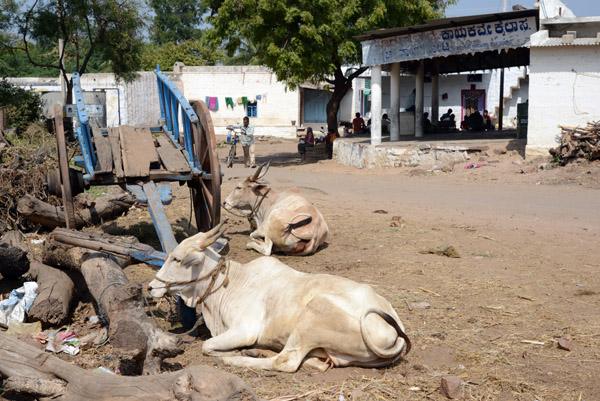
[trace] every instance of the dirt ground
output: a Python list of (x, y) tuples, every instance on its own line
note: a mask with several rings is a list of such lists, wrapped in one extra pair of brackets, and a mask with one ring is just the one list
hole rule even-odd
[[(331, 228), (327, 244), (313, 256), (304, 257), (275, 256), (300, 272), (337, 274), (373, 286), (378, 293), (390, 301), (402, 319), (414, 349), (396, 365), (385, 369), (337, 368), (324, 373), (304, 367), (292, 374), (223, 367), (218, 367), (241, 377), (264, 399), (289, 400), (440, 400), (440, 378), (450, 375), (462, 377), (464, 400), (600, 400), (600, 163), (588, 163), (544, 170), (532, 168), (547, 160), (525, 161), (516, 152), (494, 153), (508, 144), (496, 141), (486, 153), (475, 154), (470, 162), (485, 162), (493, 165), (468, 170), (458, 163), (452, 172), (428, 172), (428, 166), (371, 171), (341, 166), (330, 160), (300, 165), (295, 140), (256, 141), (257, 162), (273, 160), (266, 179), (277, 190), (297, 186), (320, 210)], [(140, 236), (146, 242), (158, 247), (147, 208), (135, 207), (129, 214), (99, 228), (113, 234), (127, 233)], [(174, 185), (175, 200), (166, 209), (179, 240), (195, 231), (189, 227), (190, 207), (187, 188)], [(250, 230), (246, 221), (231, 215), (228, 257), (243, 263), (260, 256), (244, 249)], [(191, 340), (184, 354), (165, 363), (166, 370), (197, 363), (216, 366), (214, 360), (201, 354), (202, 338)], [(239, 157), (231, 170), (224, 167), (223, 200), (241, 178), (252, 173)], [(108, 345), (96, 355), (82, 353), (75, 362), (85, 367), (105, 366), (114, 368)], [(126, 267), (128, 278), (148, 283), (156, 272), (145, 264)], [(179, 322), (162, 318), (170, 306), (162, 301), (156, 313), (162, 326), (177, 329)], [(454, 258), (427, 253), (452, 246), (460, 256)], [(569, 335), (573, 341), (572, 351), (558, 349), (558, 340)], [(224, 159), (228, 148), (219, 148), (219, 156)]]

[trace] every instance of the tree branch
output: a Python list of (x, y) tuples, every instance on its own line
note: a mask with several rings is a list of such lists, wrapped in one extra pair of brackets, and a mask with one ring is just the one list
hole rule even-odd
[(46, 64), (38, 63), (34, 61), (29, 50), (29, 43), (27, 39), (27, 36), (29, 32), (29, 24), (34, 10), (37, 5), (39, 0), (36, 0), (26, 14), (25, 21), (25, 25), (23, 31), (23, 38), (24, 48), (16, 48), (25, 51), (27, 57), (31, 64), (37, 67), (50, 68), (60, 69), (60, 66), (50, 64)]

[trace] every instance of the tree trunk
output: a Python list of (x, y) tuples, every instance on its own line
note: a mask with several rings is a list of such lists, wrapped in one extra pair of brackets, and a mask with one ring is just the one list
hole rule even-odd
[[(84, 197), (76, 196), (75, 209), (75, 223), (77, 228), (87, 225), (93, 225), (98, 224), (105, 220), (117, 217), (127, 211), (134, 203), (134, 199), (129, 193), (121, 193), (123, 194), (109, 195), (99, 198), (92, 202), (86, 201)], [(17, 208), (18, 212), (32, 222), (40, 224), (50, 228), (61, 227), (66, 227), (65, 213), (61, 207), (53, 206), (35, 198), (30, 195), (25, 195), (23, 198), (19, 199)]]
[[(98, 251), (114, 254), (113, 248), (118, 249), (123, 248), (127, 251), (149, 254), (157, 251), (149, 245), (139, 243), (136, 237), (122, 236), (117, 237), (103, 233), (89, 232), (83, 232), (61, 228), (56, 228), (46, 239), (44, 243), (43, 262), (50, 265), (65, 268), (79, 270), (82, 264), (88, 257), (90, 253), (94, 252), (92, 246)], [(117, 253), (124, 256), (120, 257), (115, 256), (115, 260), (120, 267), (124, 268), (133, 262), (132, 257), (126, 256), (125, 252)], [(75, 243), (78, 238), (78, 244), (74, 245), (69, 245), (57, 239), (57, 235), (59, 239), (63, 236), (69, 236)]]
[(74, 283), (66, 273), (33, 259), (32, 255), (29, 251), (28, 245), (24, 242), (21, 234), (17, 231), (10, 231), (3, 236), (1, 241), (21, 251), (28, 256), (28, 268), (29, 272), (38, 285), (38, 294), (27, 315), (31, 321), (40, 321), (45, 327), (62, 325), (69, 318), (70, 310), (75, 293)]
[(366, 67), (362, 67), (354, 71), (347, 78), (342, 72), (341, 67), (337, 67), (335, 72), (333, 81), (327, 81), (334, 85), (334, 91), (326, 107), (328, 132), (338, 132), (338, 123), (337, 116), (341, 102), (348, 91), (352, 86), (352, 81), (358, 76), (368, 69)]
[(109, 331), (110, 341), (117, 353), (134, 359), (142, 364), (144, 374), (160, 374), (160, 365), (164, 358), (175, 356), (184, 352), (182, 343), (178, 336), (163, 331), (155, 326), (147, 317), (142, 298), (142, 284), (137, 282), (129, 283), (122, 269), (109, 256), (94, 252), (81, 266), (81, 270), (91, 295), (97, 300), (99, 312), (110, 324)]
[(0, 274), (6, 278), (18, 278), (29, 270), (30, 264), (27, 254), (28, 254), (28, 250), (22, 241), (20, 233), (11, 231), (2, 236), (0, 240)]
[(148, 377), (129, 377), (100, 373), (89, 372), (5, 334), (0, 331), (0, 376), (5, 377), (2, 387), (5, 392), (9, 391), (28, 394), (40, 399), (50, 398), (59, 401), (143, 400), (148, 401), (177, 400), (190, 400), (205, 401), (212, 400), (251, 401), (259, 399), (243, 380), (233, 375), (203, 366), (191, 366), (177, 372)]
[(73, 282), (69, 276), (63, 271), (33, 260), (29, 271), (32, 277), (38, 284), (38, 295), (28, 313), (28, 318), (32, 321), (40, 321), (44, 327), (63, 325), (69, 320), (72, 302), (75, 296), (75, 287)]

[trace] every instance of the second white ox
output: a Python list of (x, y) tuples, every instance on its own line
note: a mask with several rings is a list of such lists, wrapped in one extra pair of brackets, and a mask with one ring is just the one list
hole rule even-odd
[[(307, 274), (296, 271), (272, 257), (261, 257), (246, 264), (224, 259), (211, 246), (225, 230), (218, 231), (224, 223), (209, 232), (198, 234), (183, 241), (171, 254), (150, 285), (152, 297), (161, 297), (168, 293), (181, 296), (188, 306), (194, 307), (201, 302), (205, 323), (213, 336), (202, 345), (203, 354), (219, 357), (227, 365), (293, 372), (305, 361), (324, 371), (330, 366), (350, 366), (377, 367), (389, 365), (399, 359), (404, 349), (408, 354), (410, 343), (398, 315), (387, 300), (380, 296), (369, 286), (336, 276), (323, 274)], [(241, 355), (233, 351), (248, 347), (274, 350), (280, 353), (270, 358), (255, 358)]]
[[(235, 210), (256, 223), (257, 229), (250, 234), (251, 240), (247, 245), (247, 249), (253, 249), (266, 256), (270, 256), (272, 252), (281, 251), (287, 254), (296, 255), (311, 255), (326, 241), (329, 232), (328, 227), (321, 213), (303, 196), (297, 188), (293, 188), (280, 192), (268, 187), (266, 183), (259, 181), (268, 171), (269, 166), (265, 163), (258, 168), (255, 174), (241, 181), (227, 198), (223, 206), (229, 212), (236, 214)], [(266, 165), (264, 172), (260, 173)]]

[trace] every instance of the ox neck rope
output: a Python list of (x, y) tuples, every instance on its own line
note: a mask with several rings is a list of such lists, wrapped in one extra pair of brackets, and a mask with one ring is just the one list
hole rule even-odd
[(258, 197), (250, 213), (249, 214), (245, 214), (233, 212), (233, 210), (226, 210), (230, 213), (234, 215), (239, 217), (243, 217), (247, 218), (250, 223), (252, 224), (251, 222), (260, 206), (264, 200), (267, 196), (271, 189), (272, 188), (267, 188), (267, 190), (262, 194)]
[[(165, 289), (169, 290), (170, 286), (175, 285), (180, 285), (194, 283), (211, 277), (211, 280), (205, 291), (197, 303), (200, 304), (204, 301), (206, 297), (214, 293), (222, 287), (227, 287), (229, 283), (229, 260), (225, 258), (221, 258), (213, 270), (212, 270), (206, 274), (195, 279), (183, 281), (165, 281), (156, 277), (155, 279), (165, 284)], [(226, 276), (220, 285), (213, 289), (212, 288), (217, 280), (219, 273), (225, 274)]]

